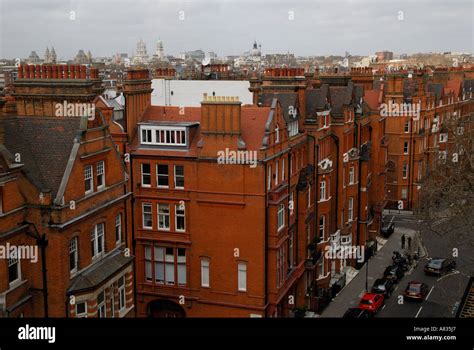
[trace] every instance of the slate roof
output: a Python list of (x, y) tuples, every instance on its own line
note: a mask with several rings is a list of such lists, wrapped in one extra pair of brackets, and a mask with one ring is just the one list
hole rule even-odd
[(440, 83), (429, 83), (427, 86), (428, 92), (429, 92), (433, 93), (436, 97), (436, 102), (437, 104), (442, 96), (444, 88), (444, 85)]
[(282, 109), (283, 117), (287, 123), (294, 121), (298, 116), (295, 118), (290, 114), (290, 105), (297, 109), (298, 105), (298, 98), (296, 93), (264, 93), (259, 96), (259, 101), (263, 106), (270, 107), (274, 98), (277, 98), (281, 105)]
[(71, 294), (81, 291), (95, 288), (99, 286), (132, 262), (133, 258), (132, 256), (126, 257), (121, 250), (116, 250), (106, 257), (91, 266), (83, 272), (73, 278), (67, 292)]
[(468, 80), (464, 80), (463, 85), (464, 92), (468, 93), (469, 92), (474, 92), (474, 79), (466, 79)]
[(331, 114), (334, 116), (341, 116), (343, 112), (343, 106), (351, 104), (353, 89), (353, 83), (351, 82), (346, 86), (329, 86), (329, 93), (331, 108)]
[(44, 191), (51, 190), (54, 199), (57, 193), (61, 183), (71, 151), (74, 139), (80, 127), (80, 118), (56, 118), (34, 117), (23, 117), (11, 117), (3, 119), (5, 130), (5, 146), (12, 155), (19, 154), (21, 158), (19, 162), (23, 163), (26, 175), (40, 190)]
[(328, 99), (328, 91), (329, 87), (328, 84), (323, 84), (320, 88), (316, 89), (307, 90), (305, 98), (306, 102), (306, 110), (307, 118), (312, 119), (316, 119), (316, 112), (319, 111), (326, 110), (329, 108)]

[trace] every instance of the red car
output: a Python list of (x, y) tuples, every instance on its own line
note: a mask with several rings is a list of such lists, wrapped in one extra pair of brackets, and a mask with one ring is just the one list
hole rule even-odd
[(369, 293), (365, 293), (363, 297), (361, 299), (359, 304), (359, 308), (362, 309), (375, 313), (379, 311), (379, 310), (382, 306), (384, 302), (384, 296), (381, 294)]

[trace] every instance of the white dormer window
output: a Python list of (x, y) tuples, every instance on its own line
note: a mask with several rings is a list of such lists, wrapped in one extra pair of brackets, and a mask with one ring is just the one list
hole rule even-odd
[(288, 122), (288, 127), (289, 137), (291, 137), (297, 135), (299, 132), (298, 125), (298, 121)]
[(439, 135), (439, 143), (443, 143), (447, 142), (448, 138), (448, 134), (447, 133), (443, 133)]
[(187, 146), (186, 127), (160, 126), (155, 126), (143, 125), (140, 127), (141, 131), (141, 144), (147, 145), (170, 146)]

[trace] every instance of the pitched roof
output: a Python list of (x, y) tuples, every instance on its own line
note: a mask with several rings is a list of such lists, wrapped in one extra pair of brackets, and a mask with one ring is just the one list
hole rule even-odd
[(108, 256), (95, 264), (91, 265), (86, 271), (82, 272), (73, 279), (67, 291), (70, 294), (84, 290), (96, 288), (109, 279), (128, 265), (133, 261), (133, 256), (126, 257), (121, 251), (117, 249)]
[(24, 164), (25, 173), (38, 188), (43, 191), (51, 190), (53, 197), (55, 197), (59, 189), (72, 148), (74, 139), (80, 127), (80, 118), (67, 118), (23, 117), (9, 117), (3, 119), (5, 131), (5, 146), (12, 155), (20, 154), (20, 162)]
[(344, 105), (349, 105), (352, 99), (353, 83), (350, 82), (347, 86), (329, 86), (329, 93), (331, 108), (331, 114), (334, 116), (338, 116), (342, 115)]
[(311, 119), (315, 119), (317, 111), (325, 110), (329, 108), (328, 99), (328, 91), (329, 87), (328, 84), (322, 84), (320, 88), (316, 89), (312, 89), (306, 90), (305, 94), (306, 94), (305, 98), (306, 102), (306, 112), (307, 118)]
[(443, 95), (444, 86), (440, 83), (428, 83), (427, 87), (428, 91), (429, 92), (433, 93), (436, 97), (436, 102), (438, 102)]
[(296, 119), (290, 113), (290, 107), (297, 108), (298, 106), (298, 97), (296, 93), (291, 92), (287, 93), (264, 93), (259, 96), (259, 101), (263, 106), (270, 107), (274, 98), (277, 98), (281, 105), (282, 109), (283, 117), (287, 123), (291, 122)]

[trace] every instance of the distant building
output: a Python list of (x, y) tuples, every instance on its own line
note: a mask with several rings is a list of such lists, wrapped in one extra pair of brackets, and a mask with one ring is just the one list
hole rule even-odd
[(136, 52), (133, 58), (133, 64), (144, 64), (148, 63), (149, 59), (149, 55), (147, 54), (147, 50), (145, 42), (144, 43), (142, 39), (139, 39), (141, 40), (137, 43)]
[(85, 54), (84, 50), (80, 49), (74, 59), (74, 62), (77, 64), (87, 64), (91, 63), (91, 57), (89, 56), (90, 52), (89, 50), (88, 54)]
[(156, 47), (156, 53), (153, 57), (161, 61), (162, 60), (165, 58), (164, 53), (164, 49), (163, 44), (161, 40), (162, 39), (158, 39)]
[(27, 59), (27, 63), (32, 64), (38, 64), (42, 61), (41, 60), (39, 56), (36, 52), (37, 51), (32, 51)]
[(386, 61), (393, 60), (393, 52), (389, 51), (379, 51), (381, 52), (376, 52), (377, 60), (378, 61)]
[(185, 60), (193, 60), (201, 62), (205, 59), (206, 55), (204, 51), (202, 50), (196, 50), (192, 51), (188, 51), (180, 54), (180, 58), (184, 59)]
[(44, 57), (44, 63), (51, 64), (55, 64), (57, 60), (57, 56), (54, 47), (52, 47), (51, 52), (47, 46)]

